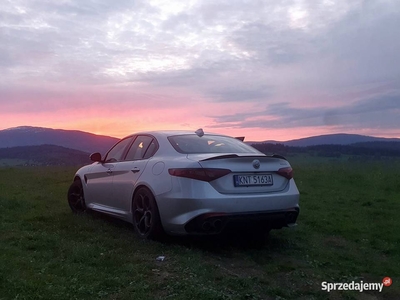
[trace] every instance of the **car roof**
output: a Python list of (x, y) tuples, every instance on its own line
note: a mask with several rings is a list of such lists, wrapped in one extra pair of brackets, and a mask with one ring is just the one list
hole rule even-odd
[[(139, 135), (152, 135), (156, 137), (167, 137), (175, 135), (182, 135), (189, 134), (194, 135), (196, 134), (195, 131), (183, 130), (161, 130), (157, 131), (146, 131), (138, 132), (130, 135), (128, 136)], [(208, 134), (215, 135), (224, 136), (226, 135), (216, 134), (218, 133), (205, 132), (206, 135), (210, 135)]]

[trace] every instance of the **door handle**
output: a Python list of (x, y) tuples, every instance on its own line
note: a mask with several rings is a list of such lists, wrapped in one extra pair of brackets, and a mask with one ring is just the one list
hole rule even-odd
[(109, 175), (113, 174), (112, 173), (111, 169), (108, 169), (106, 173)]
[(140, 171), (140, 169), (136, 168), (132, 169), (134, 170), (130, 170), (134, 173), (136, 173)]

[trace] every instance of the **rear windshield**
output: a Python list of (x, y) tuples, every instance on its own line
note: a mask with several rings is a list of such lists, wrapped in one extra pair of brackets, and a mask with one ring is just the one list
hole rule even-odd
[(260, 152), (254, 148), (234, 138), (224, 136), (212, 135), (205, 135), (201, 137), (193, 134), (188, 135), (182, 135), (172, 136), (168, 137), (168, 139), (176, 151), (184, 154), (205, 153), (253, 153), (260, 154)]

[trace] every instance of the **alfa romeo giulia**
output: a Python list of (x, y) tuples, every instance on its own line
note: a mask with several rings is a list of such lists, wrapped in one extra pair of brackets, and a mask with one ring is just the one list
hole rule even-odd
[(68, 191), (68, 203), (73, 212), (92, 210), (116, 217), (132, 223), (138, 236), (145, 238), (157, 238), (166, 233), (172, 235), (204, 235), (217, 234), (230, 229), (242, 229), (262, 235), (274, 229), (295, 225), (299, 212), (299, 192), (293, 178), (293, 171), (289, 163), (284, 157), (277, 155), (265, 155), (237, 138), (214, 134), (206, 134), (200, 129), (195, 132), (183, 131), (157, 131), (136, 133), (120, 140), (103, 156), (99, 153), (93, 153), (90, 157), (93, 163), (78, 170)]

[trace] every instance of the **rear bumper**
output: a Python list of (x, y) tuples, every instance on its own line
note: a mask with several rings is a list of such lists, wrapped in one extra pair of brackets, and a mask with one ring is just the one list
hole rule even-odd
[[(286, 226), (291, 223), (287, 219), (290, 214), (294, 213), (296, 217), (292, 223), (295, 223), (299, 210), (299, 192), (292, 178), (283, 191), (271, 193), (237, 194), (223, 194), (219, 193), (207, 183), (199, 181), (188, 181), (187, 186), (182, 186), (161, 195), (157, 195), (156, 198), (163, 227), (166, 232), (173, 235), (202, 234), (211, 234), (220, 232), (226, 228), (236, 224), (246, 227), (248, 223), (255, 224), (267, 225), (273, 228), (280, 228)], [(215, 228), (214, 217), (219, 217), (216, 226), (219, 230), (200, 230), (205, 220), (211, 217), (212, 224)]]
[(200, 235), (205, 234), (218, 234), (223, 231), (232, 229), (253, 230), (260, 230), (279, 229), (296, 223), (297, 218), (299, 214), (299, 207), (294, 207), (296, 208), (276, 211), (263, 212), (241, 213), (232, 214), (222, 213), (206, 213), (198, 216), (190, 221), (185, 225), (185, 229), (188, 234)]

